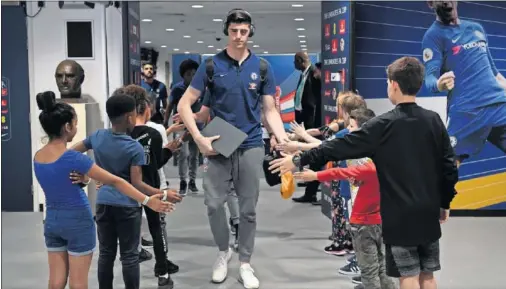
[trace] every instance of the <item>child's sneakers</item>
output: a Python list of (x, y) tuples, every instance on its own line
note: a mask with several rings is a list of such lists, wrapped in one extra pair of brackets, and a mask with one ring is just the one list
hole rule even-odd
[(357, 260), (356, 255), (353, 255), (346, 260), (346, 264), (349, 264), (354, 262), (357, 263)]
[(325, 253), (337, 256), (343, 256), (347, 254), (348, 252), (345, 246), (334, 244), (336, 243), (332, 243), (332, 244), (324, 248)]
[(361, 274), (360, 268), (359, 268), (357, 263), (356, 262), (352, 262), (340, 268), (338, 272), (343, 275), (355, 277), (358, 276), (362, 275)]

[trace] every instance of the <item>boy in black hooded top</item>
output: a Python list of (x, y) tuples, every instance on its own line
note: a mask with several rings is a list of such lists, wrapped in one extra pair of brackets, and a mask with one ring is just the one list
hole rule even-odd
[[(139, 86), (133, 85), (129, 85), (125, 87), (127, 93), (135, 98), (137, 114), (136, 125), (132, 131), (131, 137), (139, 142), (144, 148), (146, 163), (142, 168), (143, 181), (153, 187), (160, 188), (160, 178), (158, 170), (171, 158), (173, 153), (180, 146), (180, 140), (174, 140), (165, 147), (162, 147), (162, 137), (157, 130), (146, 125), (146, 122), (151, 118), (152, 105), (144, 89)], [(159, 286), (170, 288), (174, 286), (169, 274), (175, 273), (179, 270), (178, 266), (167, 259), (166, 243), (162, 229), (160, 219), (160, 214), (144, 207), (148, 223), (150, 233), (153, 240), (153, 248), (156, 262), (154, 271), (158, 279)], [(173, 190), (167, 190), (168, 197), (181, 200), (179, 194)]]

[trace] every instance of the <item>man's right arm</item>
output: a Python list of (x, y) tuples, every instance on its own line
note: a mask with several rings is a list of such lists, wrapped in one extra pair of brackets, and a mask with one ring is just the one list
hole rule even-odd
[(206, 65), (204, 61), (199, 67), (196, 72), (189, 87), (186, 90), (180, 100), (178, 106), (178, 112), (185, 126), (195, 140), (202, 136), (198, 127), (192, 111), (191, 106), (198, 100), (201, 95), (205, 90), (206, 86), (206, 80), (207, 76), (206, 71)]
[(202, 106), (200, 110), (194, 114), (197, 123), (204, 123), (208, 122), (210, 115), (209, 107), (205, 106)]
[(439, 40), (433, 31), (429, 30), (424, 36), (422, 43), (422, 57), (425, 64), (425, 84), (428, 90), (434, 93), (440, 92), (438, 85), (438, 80), (440, 76), (441, 70), (443, 63), (442, 46)]
[(201, 123), (205, 123), (209, 120), (210, 114), (210, 108), (209, 110), (210, 104), (210, 98), (209, 94), (210, 94), (209, 90), (206, 90), (202, 98), (201, 108), (200, 108), (199, 112), (194, 113), (194, 116), (196, 120), (196, 122)]

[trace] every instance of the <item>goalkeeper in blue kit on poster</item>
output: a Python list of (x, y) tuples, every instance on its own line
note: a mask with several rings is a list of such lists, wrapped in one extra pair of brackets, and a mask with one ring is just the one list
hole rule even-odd
[(506, 153), (506, 80), (496, 67), (491, 55), (487, 34), (481, 24), (471, 21), (458, 19), (457, 1), (428, 1), (429, 6), (436, 12), (436, 20), (426, 32), (422, 42), (422, 56), (426, 67), (425, 78), (425, 85), (433, 93), (448, 92), (447, 101), (447, 127), (451, 142), (460, 163), (465, 159), (477, 154), (481, 151), (486, 141)]

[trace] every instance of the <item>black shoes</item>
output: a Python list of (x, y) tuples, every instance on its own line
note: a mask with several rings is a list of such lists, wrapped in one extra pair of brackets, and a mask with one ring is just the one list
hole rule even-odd
[(190, 179), (189, 183), (188, 184), (185, 180), (181, 180), (180, 183), (180, 189), (179, 194), (182, 196), (186, 196), (188, 192), (188, 190), (192, 192), (192, 193), (196, 193), (199, 191), (197, 187), (194, 179)]
[(173, 289), (174, 287), (174, 283), (169, 274), (168, 277), (158, 277), (158, 288), (161, 289)]
[(179, 272), (179, 266), (175, 264), (169, 260), (167, 260), (168, 269), (168, 273), (170, 274), (174, 274), (178, 272)]
[[(155, 264), (154, 274), (158, 279), (158, 288), (161, 289), (171, 289), (174, 287), (174, 283), (170, 276), (171, 274), (175, 274), (179, 271), (179, 267), (175, 264), (169, 260), (166, 260), (166, 264), (164, 264), (163, 269), (159, 268), (158, 264)], [(166, 268), (168, 272), (160, 272), (161, 270), (165, 271)]]
[(141, 238), (141, 246), (144, 248), (152, 248), (153, 246), (153, 242), (145, 239), (143, 238)]
[(142, 248), (140, 252), (139, 253), (139, 263), (141, 263), (145, 261), (151, 260), (153, 257), (153, 255), (146, 250)]
[(309, 196), (304, 195), (301, 197), (292, 198), (293, 201), (299, 203), (312, 203), (317, 202), (316, 196), (309, 197)]
[(199, 191), (197, 187), (194, 179), (192, 179), (189, 181), (188, 188), (192, 193), (197, 193)]
[(185, 180), (181, 180), (180, 183), (180, 187), (179, 194), (184, 197), (185, 196), (187, 195), (187, 182)]
[(161, 267), (157, 265), (159, 264), (155, 264), (154, 273), (155, 277), (158, 277), (165, 274), (174, 274), (178, 272), (180, 267), (169, 260), (166, 260), (166, 268), (167, 272), (165, 272), (165, 266), (162, 267), (164, 268), (159, 268)]

